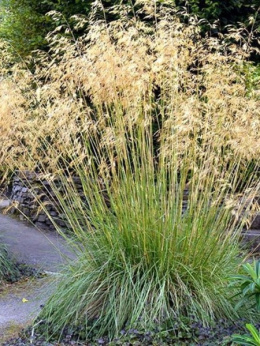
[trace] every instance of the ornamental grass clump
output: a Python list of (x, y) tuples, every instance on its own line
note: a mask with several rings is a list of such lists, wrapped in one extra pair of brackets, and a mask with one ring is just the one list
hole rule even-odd
[[(74, 245), (79, 257), (77, 261), (69, 264), (58, 282), (57, 290), (46, 304), (40, 316), (47, 324), (47, 334), (60, 334), (68, 327), (79, 331), (86, 340), (90, 335), (116, 337), (124, 329), (152, 330), (156, 326), (168, 328), (184, 317), (193, 316), (207, 325), (221, 318), (235, 320), (240, 314), (231, 303), (226, 280), (236, 271), (244, 256), (239, 241), (242, 228), (248, 220), (259, 185), (258, 175), (260, 143), (260, 109), (257, 94), (249, 94), (244, 83), (243, 67), (250, 48), (234, 43), (238, 37), (233, 32), (226, 42), (216, 38), (202, 38), (194, 21), (189, 24), (181, 24), (171, 7), (162, 6), (157, 9), (147, 1), (132, 21), (123, 12), (121, 19), (108, 24), (90, 17), (91, 25), (87, 34), (74, 41), (56, 31), (48, 36), (53, 49), (47, 55), (40, 53), (33, 78), (27, 82), (38, 86), (35, 95), (21, 84), (22, 101), (9, 115), (21, 118), (18, 137), (6, 126), (6, 136), (13, 153), (7, 152), (9, 165), (30, 169), (35, 167), (50, 184), (71, 232), (69, 237), (53, 222), (59, 232)], [(84, 193), (78, 193), (73, 176), (79, 177)], [(148, 16), (154, 25), (138, 20)]]

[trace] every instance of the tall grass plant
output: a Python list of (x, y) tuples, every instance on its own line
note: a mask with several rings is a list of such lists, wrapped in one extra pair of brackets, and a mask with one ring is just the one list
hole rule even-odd
[[(236, 271), (244, 256), (239, 241), (242, 229), (250, 217), (254, 198), (259, 188), (258, 170), (260, 145), (259, 132), (260, 123), (259, 100), (256, 93), (248, 94), (241, 68), (249, 53), (249, 46), (239, 44), (239, 34), (230, 33), (229, 42), (216, 38), (202, 38), (194, 18), (186, 25), (180, 23), (170, 6), (154, 7), (154, 3), (145, 2), (141, 12), (131, 22), (127, 18), (127, 8), (121, 15), (121, 19), (108, 24), (95, 18), (94, 11), (90, 18), (91, 24), (89, 32), (77, 41), (59, 35), (58, 29), (49, 35), (52, 48), (48, 56), (39, 52), (35, 74), (21, 73), (14, 75), (22, 81), (15, 86), (21, 90), (13, 105), (1, 103), (2, 119), (8, 119), (9, 123), (2, 121), (7, 148), (4, 162), (22, 169), (37, 169), (50, 183), (72, 233), (69, 237), (53, 222), (59, 232), (75, 246), (80, 259), (66, 268), (54, 294), (43, 309), (41, 318), (46, 320), (49, 334), (62, 333), (67, 326), (81, 327), (84, 337), (88, 338), (92, 332), (113, 338), (126, 328), (152, 329), (156, 326), (171, 326), (183, 317), (192, 315), (208, 324), (222, 318), (234, 320), (240, 315), (233, 307), (227, 287), (227, 278)], [(73, 180), (74, 175), (79, 176), (84, 193), (79, 194)], [(154, 19), (154, 26), (146, 24), (137, 18), (145, 15)], [(2, 83), (15, 83), (7, 79)], [(1, 101), (5, 94), (1, 88)]]

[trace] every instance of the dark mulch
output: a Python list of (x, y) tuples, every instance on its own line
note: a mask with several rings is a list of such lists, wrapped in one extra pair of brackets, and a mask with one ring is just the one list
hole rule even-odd
[[(109, 342), (106, 337), (97, 339), (93, 338), (93, 340), (88, 342), (84, 341), (80, 342), (73, 333), (69, 334), (65, 331), (60, 341), (48, 341), (42, 336), (36, 333), (32, 332), (32, 328), (23, 331), (18, 338), (14, 338), (2, 344), (2, 346), (67, 346), (71, 345), (78, 346), (86, 346), (109, 345), (114, 346), (118, 345), (123, 346), (129, 346), (133, 345), (138, 346), (163, 346), (170, 345), (183, 346), (187, 345), (192, 346), (214, 346), (221, 345), (232, 345), (231, 336), (235, 333), (245, 334), (244, 326), (247, 321), (241, 320), (233, 324), (223, 320), (219, 320), (214, 327), (204, 327), (200, 322), (192, 321), (190, 322), (188, 327), (179, 328), (178, 323), (172, 330), (156, 330), (143, 332), (133, 329), (127, 330), (129, 331), (122, 330), (119, 338)], [(255, 326), (260, 329), (260, 323)]]

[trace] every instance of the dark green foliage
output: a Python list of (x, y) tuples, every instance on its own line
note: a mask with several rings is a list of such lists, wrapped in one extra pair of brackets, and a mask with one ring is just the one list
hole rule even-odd
[[(46, 35), (56, 27), (61, 24), (66, 24), (66, 26), (70, 26), (73, 22), (72, 16), (77, 15), (88, 15), (94, 0), (44, 0), (40, 1), (36, 0), (2, 0), (0, 3), (0, 37), (8, 41), (12, 48), (13, 53), (22, 57), (26, 56), (33, 50), (38, 48), (43, 49), (47, 49), (47, 42), (45, 39)], [(50, 17), (45, 14), (51, 11), (56, 11), (60, 13), (62, 18), (60, 22), (53, 22)], [(119, 1), (112, 1), (106, 0), (102, 2), (104, 9), (119, 3)]]
[(218, 20), (222, 27), (226, 25), (232, 24), (236, 25), (239, 21), (249, 26), (250, 17), (256, 15), (257, 10), (260, 5), (259, 0), (230, 0), (226, 1), (214, 0), (176, 0), (176, 6), (187, 6), (189, 12), (195, 14), (200, 18), (206, 19), (211, 22)]
[(62, 13), (66, 18), (68, 18), (73, 15), (78, 14), (87, 14), (91, 8), (92, 0), (60, 0), (56, 1), (50, 0), (45, 0), (41, 2), (46, 5), (49, 9), (58, 11)]
[[(225, 1), (217, 0), (175, 0), (176, 5), (180, 8), (184, 5), (190, 14), (195, 15), (200, 19), (204, 19), (209, 23), (203, 23), (202, 25), (204, 33), (210, 33), (211, 36), (226, 33), (229, 27), (239, 28), (243, 30), (244, 42), (250, 42), (252, 46), (258, 50), (260, 39), (260, 0), (229, 0)], [(250, 60), (259, 63), (259, 52), (251, 53)]]
[[(59, 24), (70, 23), (70, 17), (76, 14), (84, 15), (88, 15), (94, 0), (44, 0), (40, 1), (34, 0), (3, 0), (0, 4), (1, 11), (0, 36), (10, 42), (15, 52), (23, 57), (36, 48), (41, 48), (45, 49), (47, 44), (45, 40), (46, 34), (52, 30), (57, 23), (54, 24), (46, 14), (50, 11), (59, 11), (63, 16), (63, 22)], [(206, 20), (212, 23), (216, 23), (214, 30), (205, 24), (204, 30), (210, 30), (212, 35), (223, 31), (226, 25), (237, 25), (241, 22), (248, 30), (260, 28), (260, 22), (258, 12), (260, 4), (260, 0), (231, 0), (227, 1), (213, 0), (171, 0), (176, 3), (177, 8), (187, 7), (188, 12)], [(128, 3), (137, 12), (136, 1), (122, 0), (104, 0), (100, 2), (105, 10), (117, 4)], [(105, 18), (108, 20), (113, 19), (110, 14)], [(257, 46), (258, 35), (254, 39)], [(252, 57), (256, 60), (256, 57)]]
[(11, 1), (3, 0), (1, 7), (1, 14), (2, 20), (0, 26), (0, 37), (8, 41), (12, 48), (13, 53), (23, 57), (33, 50), (39, 47), (43, 47), (46, 45), (44, 38), (46, 34), (50, 29), (50, 20), (44, 16), (45, 11), (47, 11), (47, 7), (43, 6), (35, 1), (23, 0), (9, 0)]
[(55, 25), (58, 25), (62, 23), (53, 23), (50, 18), (45, 14), (51, 11), (59, 11), (63, 16), (63, 23), (67, 21), (72, 15), (79, 14), (88, 14), (92, 0), (87, 1), (67, 0), (54, 1), (48, 0), (44, 1), (30, 0), (3, 0), (1, 5), (1, 13), (0, 36), (6, 40), (11, 44), (13, 52), (23, 57), (25, 56), (33, 50), (38, 48), (45, 49), (47, 44), (45, 38), (47, 33), (54, 29)]

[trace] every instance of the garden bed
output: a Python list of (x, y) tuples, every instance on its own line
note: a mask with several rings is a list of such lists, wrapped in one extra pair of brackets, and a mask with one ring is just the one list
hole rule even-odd
[[(40, 335), (32, 333), (32, 328), (28, 328), (21, 333), (19, 337), (11, 339), (3, 344), (3, 346), (25, 346), (29, 345), (40, 346), (54, 346), (85, 345), (89, 346), (92, 345), (129, 346), (133, 345), (140, 346), (151, 346), (149, 345), (161, 346), (172, 345), (183, 346), (187, 345), (191, 346), (199, 345), (203, 346), (232, 345), (232, 335), (239, 332), (243, 334), (245, 331), (244, 325), (246, 321), (242, 320), (235, 323), (231, 323), (220, 319), (215, 326), (209, 327), (204, 327), (201, 323), (190, 320), (186, 327), (182, 329), (177, 323), (175, 329), (163, 331), (156, 330), (152, 331), (144, 331), (140, 332), (136, 330), (122, 331), (120, 337), (110, 342), (108, 342), (106, 338), (98, 338), (88, 342), (79, 340), (74, 334), (74, 336), (67, 330), (59, 341), (55, 340), (48, 341)], [(256, 327), (260, 328), (260, 322)]]

